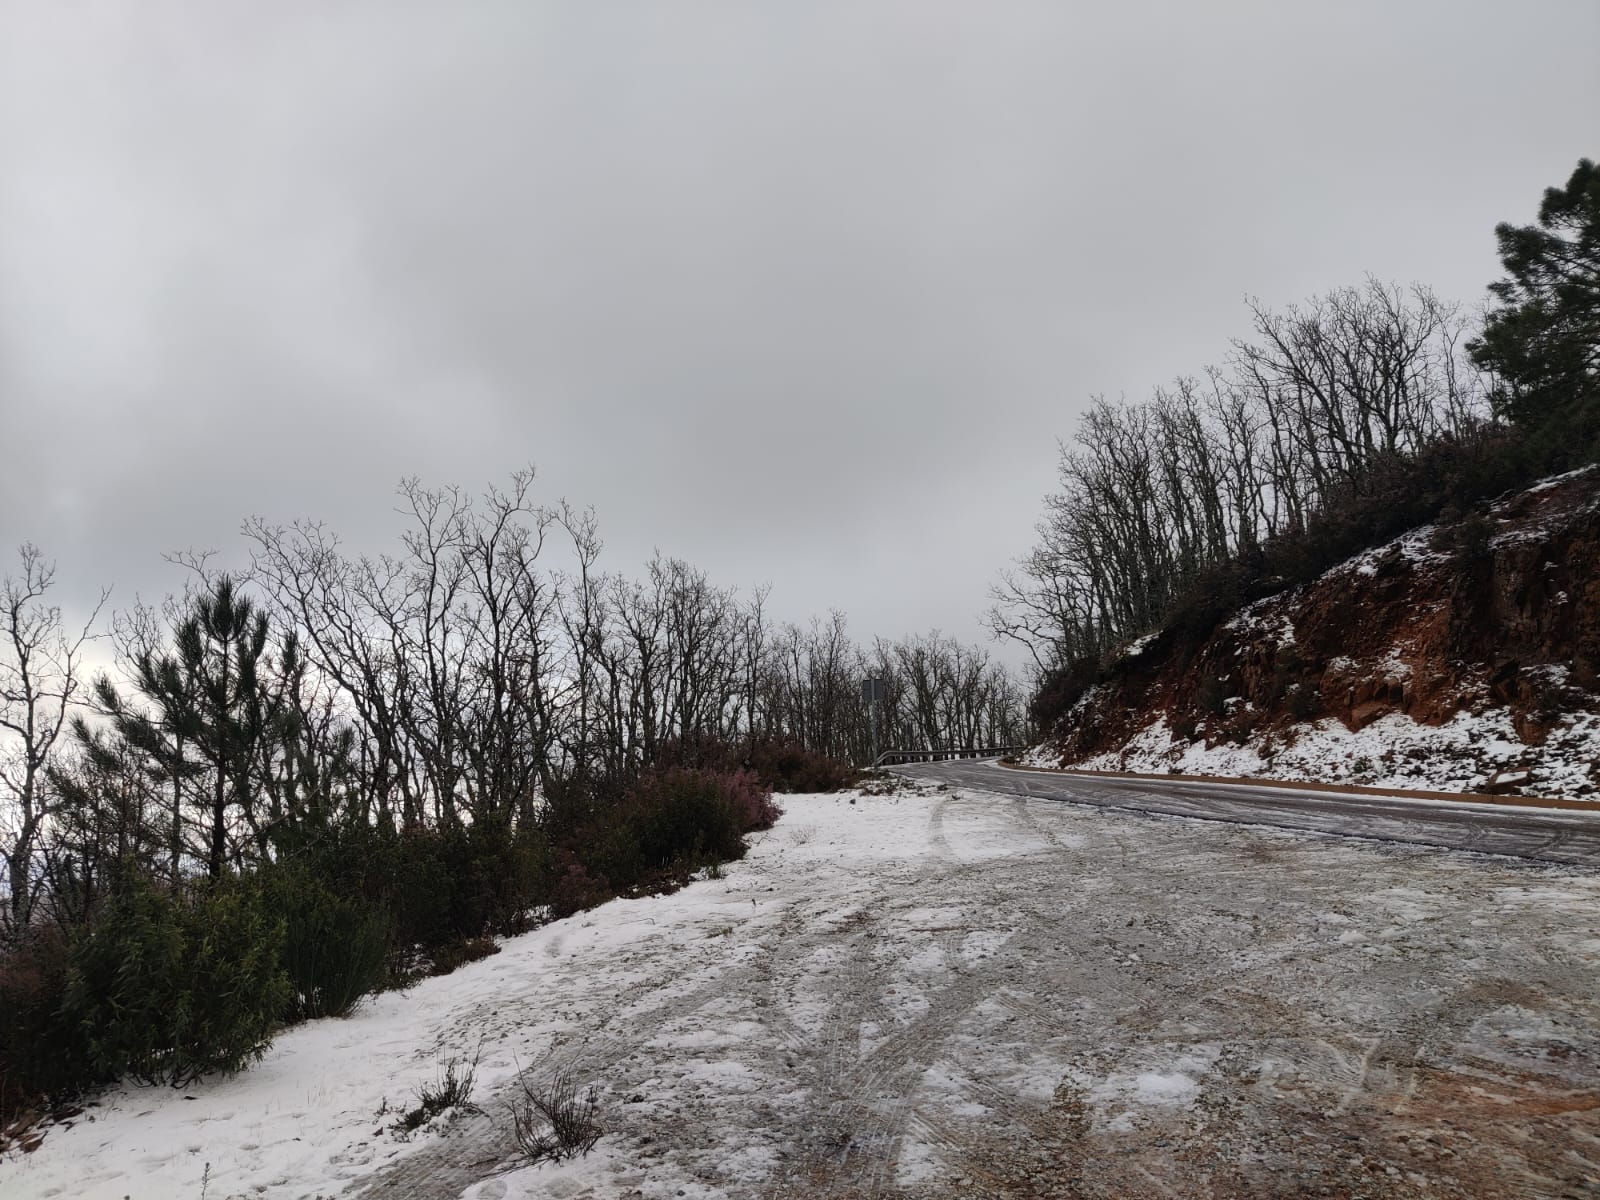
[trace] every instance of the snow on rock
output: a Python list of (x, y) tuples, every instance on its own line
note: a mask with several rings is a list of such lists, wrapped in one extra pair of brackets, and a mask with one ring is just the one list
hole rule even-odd
[[(1496, 775), (1532, 758), (1536, 765), (1519, 777), (1519, 786), (1553, 796), (1584, 796), (1594, 762), (1600, 761), (1600, 715), (1577, 713), (1553, 729), (1543, 747), (1530, 748), (1519, 739), (1505, 710), (1460, 714), (1442, 726), (1427, 726), (1393, 712), (1353, 732), (1337, 721), (1325, 720), (1291, 727), (1284, 736), (1244, 745), (1223, 742), (1212, 746), (1176, 736), (1160, 717), (1120, 749), (1090, 756), (1072, 765), (1081, 769), (1237, 777), (1253, 777), (1411, 789), (1466, 792), (1480, 790)], [(1038, 765), (1056, 767), (1061, 761), (1042, 747), (1029, 757)]]

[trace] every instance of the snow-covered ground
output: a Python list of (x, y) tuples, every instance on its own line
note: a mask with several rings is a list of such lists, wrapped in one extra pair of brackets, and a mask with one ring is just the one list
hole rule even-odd
[[(857, 1196), (1498, 1195), (1587, 1194), (1600, 1174), (1592, 1113), (1600, 1103), (1600, 878), (1577, 871), (1477, 856), (1184, 820), (1148, 818), (1018, 798), (928, 791), (891, 796), (785, 797), (786, 817), (725, 875), (667, 897), (617, 902), (506, 942), (502, 954), (370, 1003), (350, 1019), (321, 1021), (286, 1032), (256, 1069), (184, 1090), (119, 1088), (32, 1154), (0, 1161), (0, 1197), (164, 1200), (365, 1195), (406, 1198)], [(506, 1107), (519, 1064), (542, 1078), (564, 1065), (598, 1088), (605, 1135), (591, 1157), (560, 1167), (519, 1167)], [(405, 1141), (386, 1127), (447, 1059), (478, 1054), (477, 1111), (439, 1120)]]
[[(1162, 717), (1131, 739), (1124, 749), (1094, 755), (1071, 765), (1080, 769), (1261, 778), (1445, 791), (1474, 791), (1498, 772), (1526, 764), (1533, 766), (1535, 783), (1524, 789), (1542, 796), (1597, 800), (1591, 772), (1600, 758), (1600, 714), (1573, 713), (1553, 729), (1542, 746), (1531, 747), (1519, 740), (1506, 709), (1491, 708), (1480, 714), (1462, 712), (1441, 726), (1425, 726), (1400, 713), (1388, 713), (1357, 732), (1329, 719), (1292, 726), (1289, 735), (1244, 745), (1175, 738)], [(1025, 765), (1059, 767), (1060, 757), (1045, 745), (1030, 752)]]

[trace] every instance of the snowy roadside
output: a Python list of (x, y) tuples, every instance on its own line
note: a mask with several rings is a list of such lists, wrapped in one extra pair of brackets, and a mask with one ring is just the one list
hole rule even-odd
[[(1554, 798), (1600, 801), (1593, 774), (1600, 757), (1600, 714), (1574, 713), (1558, 723), (1542, 746), (1527, 746), (1516, 734), (1507, 710), (1492, 709), (1480, 714), (1462, 712), (1440, 726), (1423, 725), (1402, 714), (1391, 713), (1354, 732), (1331, 718), (1292, 726), (1289, 735), (1238, 745), (1226, 741), (1209, 747), (1202, 741), (1176, 737), (1163, 716), (1139, 732), (1122, 749), (1093, 755), (1069, 764), (1072, 768), (1154, 774), (1170, 773), (1458, 792), (1478, 791), (1497, 773), (1526, 768), (1535, 780), (1523, 791)], [(1062, 767), (1060, 754), (1043, 744), (1023, 757), (1025, 766)]]
[[(506, 942), (502, 954), (370, 1004), (351, 1017), (289, 1030), (253, 1071), (179, 1092), (122, 1088), (29, 1156), (0, 1161), (0, 1193), (11, 1199), (378, 1195), (405, 1198), (632, 1197), (1046, 1195), (1071, 1183), (1077, 1195), (1258, 1194), (1268, 1179), (1339, 1187), (1383, 1181), (1382, 1195), (1524, 1195), (1594, 1186), (1596, 1148), (1585, 1127), (1600, 1099), (1600, 943), (1592, 928), (1600, 880), (1581, 872), (1481, 857), (1182, 820), (1151, 819), (977, 793), (883, 797), (785, 797), (787, 817), (726, 874), (670, 896), (618, 902)], [(562, 1167), (517, 1168), (505, 1105), (519, 1064), (541, 1073), (568, 1063), (599, 1088), (605, 1136), (593, 1156)], [(384, 1128), (446, 1060), (480, 1048), (475, 1115), (441, 1119), (406, 1142)]]

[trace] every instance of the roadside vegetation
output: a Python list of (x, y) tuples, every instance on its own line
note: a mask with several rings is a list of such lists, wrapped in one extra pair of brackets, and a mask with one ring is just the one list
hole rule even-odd
[[(399, 490), (409, 523), (393, 556), (352, 557), (321, 524), (246, 523), (250, 560), (224, 572), (206, 555), (182, 556), (192, 581), (183, 595), (71, 629), (52, 599), (53, 567), (31, 546), (0, 589), (0, 1143), (19, 1140), (27, 1116), (115, 1080), (178, 1086), (254, 1063), (286, 1023), (348, 1014), (368, 995), (496, 953), (496, 939), (619, 897), (667, 891), (744, 854), (747, 834), (769, 828), (782, 812), (774, 793), (851, 787), (874, 742), (859, 684), (869, 674), (887, 680), (877, 734), (882, 744), (928, 745), (1021, 739), (1023, 690), (988, 654), (937, 635), (858, 646), (838, 614), (804, 628), (772, 622), (762, 590), (744, 597), (678, 561), (657, 558), (640, 581), (598, 570), (600, 543), (591, 514), (533, 504), (530, 474), (480, 498), (407, 481)], [(91, 649), (117, 669), (92, 676), (84, 662)]]
[(1040, 674), (1030, 713), (1041, 731), (1053, 730), (1089, 686), (1105, 678), (1133, 642), (1158, 633), (1171, 655), (1192, 655), (1222, 618), (1244, 604), (1309, 580), (1352, 555), (1438, 518), (1457, 525), (1504, 492), (1600, 459), (1600, 168), (1585, 158), (1563, 186), (1547, 189), (1534, 225), (1501, 224), (1496, 231), (1505, 277), (1490, 286), (1491, 303), (1481, 318), (1420, 285), (1400, 286), (1371, 279), (1281, 310), (1250, 301), (1251, 333), (1233, 341), (1220, 364), (1156, 390), (1144, 403), (1095, 401), (1060, 456), (1060, 490), (1047, 498), (1037, 546), (997, 588), (990, 622), (996, 634), (1027, 646)]

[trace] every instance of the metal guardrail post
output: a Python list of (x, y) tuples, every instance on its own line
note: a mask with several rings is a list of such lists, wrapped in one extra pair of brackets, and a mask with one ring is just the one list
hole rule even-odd
[(871, 763), (871, 768), (915, 761), (932, 762), (976, 758), (996, 757), (1021, 752), (1025, 747), (1014, 745), (984, 747), (953, 747), (949, 748), (913, 750), (895, 749), (887, 750), (876, 756)]

